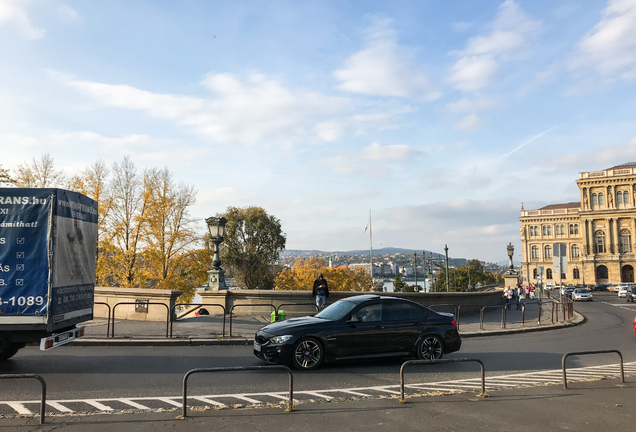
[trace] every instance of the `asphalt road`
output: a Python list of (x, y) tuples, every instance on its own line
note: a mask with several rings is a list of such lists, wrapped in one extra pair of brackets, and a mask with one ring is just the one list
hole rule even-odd
[[(251, 366), (264, 364), (253, 357), (251, 346), (209, 346), (205, 347), (62, 347), (44, 353), (33, 347), (24, 348), (11, 360), (0, 364), (0, 373), (33, 373), (41, 375), (47, 382), (47, 398), (51, 400), (72, 399), (127, 398), (180, 395), (183, 376), (189, 369), (230, 366)], [(587, 317), (587, 322), (577, 327), (548, 331), (489, 337), (465, 338), (460, 352), (450, 354), (448, 358), (474, 357), (483, 360), (488, 376), (537, 371), (560, 368), (563, 353), (576, 351), (618, 349), (623, 353), (626, 362), (636, 361), (636, 340), (632, 326), (636, 310), (636, 306), (617, 299), (614, 295), (596, 295), (596, 301), (589, 303), (576, 303), (575, 309)], [(329, 365), (313, 372), (297, 372), (294, 377), (295, 391), (378, 386), (399, 383), (399, 369), (403, 359), (341, 363)], [(276, 372), (247, 372), (198, 375), (190, 381), (190, 394), (219, 394), (287, 391), (287, 378)], [(439, 381), (477, 377), (478, 367), (473, 364), (448, 364), (441, 366), (432, 366), (410, 372), (409, 379), (415, 381)], [(39, 385), (35, 382), (0, 381), (0, 401), (39, 400)], [(573, 358), (567, 363), (572, 367), (617, 363), (617, 356), (599, 355)]]

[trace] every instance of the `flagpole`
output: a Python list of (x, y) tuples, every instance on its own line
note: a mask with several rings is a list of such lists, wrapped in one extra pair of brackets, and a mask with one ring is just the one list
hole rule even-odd
[(372, 245), (372, 230), (371, 215), (371, 211), (370, 209), (369, 216), (369, 222), (370, 242), (370, 272), (371, 278), (373, 281), (373, 264)]

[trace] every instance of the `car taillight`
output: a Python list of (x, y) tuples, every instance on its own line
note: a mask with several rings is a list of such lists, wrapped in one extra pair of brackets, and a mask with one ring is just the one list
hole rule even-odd
[[(452, 320), (451, 324), (456, 328), (458, 328), (457, 324), (455, 320)], [(636, 319), (635, 320), (636, 322)]]

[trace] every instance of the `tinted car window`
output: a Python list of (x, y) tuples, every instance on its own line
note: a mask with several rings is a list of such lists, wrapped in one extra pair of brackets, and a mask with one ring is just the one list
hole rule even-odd
[(355, 313), (352, 317), (352, 321), (373, 322), (380, 321), (382, 318), (382, 304), (376, 303), (363, 307)]
[(392, 321), (412, 320), (413, 321), (423, 321), (425, 316), (424, 311), (416, 306), (406, 303), (399, 303), (390, 303), (385, 306), (387, 310), (387, 320)]
[(329, 306), (323, 310), (319, 313), (314, 316), (317, 317), (329, 320), (340, 320), (352, 310), (356, 305), (355, 303), (344, 300), (340, 300), (335, 303)]

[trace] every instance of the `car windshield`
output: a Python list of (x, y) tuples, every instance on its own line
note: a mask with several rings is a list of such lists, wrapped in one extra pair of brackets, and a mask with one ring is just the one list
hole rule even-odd
[(339, 300), (326, 308), (314, 316), (316, 317), (329, 320), (339, 320), (343, 318), (355, 307), (356, 307), (356, 303), (344, 300)]
[(587, 290), (582, 288), (579, 288), (574, 291), (577, 293), (587, 293)]

